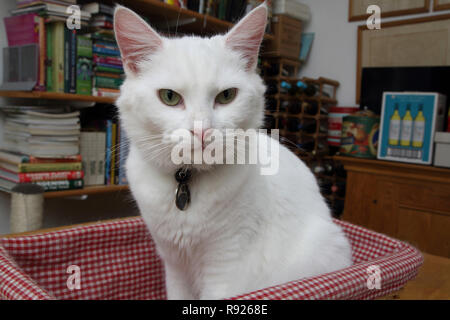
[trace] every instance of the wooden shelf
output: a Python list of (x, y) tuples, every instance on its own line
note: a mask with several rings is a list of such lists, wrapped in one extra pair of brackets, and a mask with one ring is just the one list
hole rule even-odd
[[(185, 33), (192, 33), (200, 35), (210, 35), (220, 33), (224, 33), (230, 29), (233, 25), (233, 23), (219, 19), (215, 17), (203, 14), (190, 10), (181, 8), (177, 6), (168, 4), (158, 0), (122, 0), (120, 3), (134, 10), (143, 16), (149, 18), (149, 21), (152, 26), (162, 26), (159, 31), (166, 31), (164, 28), (178, 22), (182, 25), (183, 20), (190, 19), (196, 19), (190, 23), (176, 27), (169, 28), (169, 31), (174, 30)], [(265, 40), (273, 40), (274, 36), (267, 33), (264, 37)]]
[(85, 95), (74, 94), (62, 93), (51, 92), (41, 91), (0, 91), (0, 97), (17, 98), (24, 98), (57, 100), (76, 101), (80, 101), (102, 103), (113, 104), (117, 98), (107, 97), (101, 97)]
[(64, 191), (60, 191), (44, 192), (44, 198), (48, 199), (53, 198), (62, 198), (72, 196), (79, 196), (86, 195), (101, 194), (117, 192), (124, 191), (128, 193), (129, 189), (128, 185), (106, 185), (102, 186), (89, 186), (82, 189), (77, 189)]

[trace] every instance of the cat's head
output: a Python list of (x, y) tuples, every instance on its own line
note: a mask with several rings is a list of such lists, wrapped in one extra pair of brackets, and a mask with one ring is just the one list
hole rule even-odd
[[(171, 159), (171, 151), (174, 147), (173, 134), (176, 130), (186, 129), (198, 143), (207, 135), (210, 129), (258, 129), (262, 124), (264, 113), (264, 97), (265, 87), (262, 80), (256, 71), (259, 49), (265, 30), (267, 15), (267, 9), (264, 3), (252, 11), (226, 34), (205, 38), (190, 36), (175, 38), (162, 37), (142, 19), (132, 11), (118, 5), (114, 15), (114, 30), (121, 53), (126, 76), (117, 104), (122, 122), (131, 142), (146, 160), (169, 170), (176, 168)], [(205, 169), (209, 166), (199, 165), (200, 169)], [(202, 131), (198, 130), (199, 121), (202, 126)], [(193, 150), (199, 143), (191, 145)], [(196, 122), (197, 129), (193, 130)]]

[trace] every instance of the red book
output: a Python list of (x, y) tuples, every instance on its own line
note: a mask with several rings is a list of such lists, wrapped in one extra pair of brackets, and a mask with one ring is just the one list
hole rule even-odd
[(72, 156), (66, 156), (62, 158), (39, 158), (31, 156), (27, 156), (29, 157), (28, 162), (31, 163), (67, 163), (78, 162), (82, 162), (82, 160), (81, 155), (76, 155)]
[(1, 178), (17, 183), (27, 183), (41, 181), (47, 181), (70, 180), (76, 180), (81, 179), (85, 176), (83, 171), (64, 171), (46, 172), (24, 173), (17, 173), (1, 168), (0, 171), (0, 178)]

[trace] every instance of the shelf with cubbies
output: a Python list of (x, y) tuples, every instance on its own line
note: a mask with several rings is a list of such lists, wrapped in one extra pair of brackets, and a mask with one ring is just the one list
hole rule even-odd
[[(296, 77), (302, 62), (292, 59), (276, 57), (263, 59), (260, 68), (268, 89), (266, 93), (265, 127), (270, 130), (279, 129), (280, 140), (310, 167), (318, 179), (323, 194), (336, 216), (343, 211), (343, 203), (345, 195), (345, 178), (336, 174), (334, 168), (340, 168), (338, 163), (330, 157), (330, 152), (327, 142), (328, 120), (328, 111), (329, 107), (337, 104), (336, 92), (340, 82), (322, 77), (317, 79)], [(304, 86), (302, 90), (290, 90), (300, 80)]]
[[(261, 70), (268, 87), (266, 94), (267, 107), (265, 111), (266, 117), (266, 128), (271, 129), (279, 129), (283, 140), (290, 140), (287, 145), (291, 147), (296, 146), (292, 149), (298, 156), (305, 160), (314, 156), (329, 154), (326, 141), (327, 133), (328, 107), (336, 104), (336, 91), (340, 83), (330, 79), (322, 78), (316, 79), (296, 77), (302, 63), (296, 59), (279, 58), (264, 58), (261, 65)], [(309, 88), (294, 93), (282, 85), (284, 84), (294, 87), (299, 80)]]

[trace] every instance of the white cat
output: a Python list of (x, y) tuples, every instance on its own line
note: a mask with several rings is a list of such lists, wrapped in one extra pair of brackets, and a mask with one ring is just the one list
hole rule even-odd
[[(126, 77), (117, 103), (123, 125), (130, 139), (130, 152), (126, 166), (130, 187), (165, 265), (167, 293), (168, 299), (216, 299), (225, 298), (298, 279), (334, 271), (351, 265), (351, 249), (348, 241), (339, 227), (332, 222), (329, 210), (321, 195), (315, 178), (305, 164), (286, 148), (280, 145), (280, 168), (277, 175), (261, 176), (259, 165), (193, 165), (189, 184), (191, 202), (186, 210), (179, 210), (175, 203), (175, 191), (178, 185), (174, 175), (178, 168), (171, 160), (170, 154), (174, 144), (170, 138), (172, 133), (179, 128), (190, 130), (194, 138), (203, 143), (208, 128), (223, 130), (227, 128), (260, 128), (263, 118), (265, 85), (256, 71), (257, 59), (266, 24), (267, 7), (263, 4), (252, 11), (226, 34), (207, 38), (188, 36), (180, 38), (167, 38), (159, 36), (146, 22), (130, 10), (120, 6), (115, 9), (114, 26), (117, 41), (121, 51)], [(202, 121), (204, 131), (194, 131), (194, 121)]]

